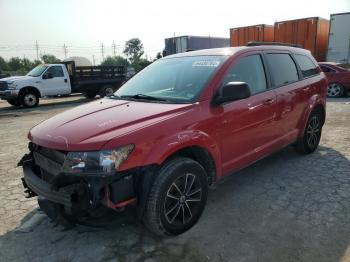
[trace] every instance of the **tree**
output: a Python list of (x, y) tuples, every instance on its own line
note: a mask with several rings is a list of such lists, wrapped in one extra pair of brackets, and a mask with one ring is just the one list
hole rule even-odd
[(0, 71), (7, 71), (8, 70), (8, 66), (6, 61), (5, 60), (5, 59), (0, 56)]
[(107, 58), (100, 64), (103, 66), (108, 66), (106, 65), (113, 66), (123, 66), (125, 67), (129, 66), (129, 62), (124, 58), (120, 56), (116, 56), (110, 57), (112, 56), (107, 56)]
[(138, 60), (132, 64), (132, 67), (134, 67), (135, 71), (138, 72), (140, 71), (152, 63), (152, 62), (146, 59), (142, 58)]
[(156, 56), (156, 59), (158, 59), (162, 58), (162, 56), (161, 52), (158, 52)]
[(22, 68), (22, 62), (20, 58), (18, 57), (14, 57), (10, 58), (10, 59), (8, 63), (8, 66), (10, 71), (16, 71)]
[(136, 38), (131, 38), (133, 39), (128, 40), (125, 44), (124, 54), (126, 55), (131, 63), (132, 64), (138, 61), (144, 53), (143, 45), (140, 39)]
[(44, 63), (48, 64), (52, 64), (61, 62), (62, 61), (53, 55), (47, 54), (46, 54), (42, 56), (41, 55), (41, 59), (45, 62)]

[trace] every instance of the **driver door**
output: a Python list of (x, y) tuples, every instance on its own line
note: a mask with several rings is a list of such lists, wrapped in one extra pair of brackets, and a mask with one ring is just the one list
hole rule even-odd
[[(42, 93), (46, 95), (52, 95), (69, 94), (71, 90), (70, 89), (70, 83), (67, 77), (65, 76), (61, 65), (53, 65), (55, 66), (50, 66), (45, 72), (43, 75), (43, 79), (41, 81)], [(49, 75), (53, 77), (51, 78), (44, 79), (44, 75), (48, 76)]]
[(245, 82), (249, 85), (251, 92), (251, 96), (246, 99), (230, 102), (213, 109), (216, 116), (217, 129), (220, 130), (221, 150), (221, 155), (223, 166), (223, 174), (227, 174), (259, 159), (273, 150), (273, 142), (276, 141), (278, 134), (275, 129), (276, 101), (276, 95), (274, 90), (269, 88), (264, 64), (262, 59), (262, 55), (258, 53), (251, 54), (242, 56), (238, 58), (224, 78), (223, 85), (227, 83), (236, 81)]

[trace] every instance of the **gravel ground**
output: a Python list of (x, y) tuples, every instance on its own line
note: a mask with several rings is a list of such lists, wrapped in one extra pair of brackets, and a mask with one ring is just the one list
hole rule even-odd
[(123, 213), (112, 213), (99, 223), (105, 226), (101, 228), (81, 226), (68, 230), (54, 224), (37, 208), (36, 200), (24, 198), (21, 182), (21, 169), (15, 166), (27, 149), (27, 133), (30, 127), (58, 113), (88, 101), (80, 96), (42, 100), (40, 107), (33, 109), (19, 109), (8, 107), (6, 102), (0, 101), (0, 261), (197, 261), (318, 261), (333, 261), (350, 262), (350, 98), (328, 100), (327, 117), (319, 149), (313, 154), (306, 156), (298, 155), (289, 147), (229, 177), (212, 188), (209, 193), (208, 204), (198, 224), (181, 236), (165, 239), (159, 239), (146, 231), (134, 218), (134, 211), (131, 207)]

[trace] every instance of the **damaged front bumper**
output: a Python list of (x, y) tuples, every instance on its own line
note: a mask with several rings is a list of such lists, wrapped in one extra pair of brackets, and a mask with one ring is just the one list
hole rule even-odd
[(31, 152), (24, 156), (18, 165), (22, 166), (24, 175), (22, 179), (23, 185), (25, 189), (26, 197), (40, 196), (54, 203), (62, 205), (68, 214), (75, 214), (84, 211), (91, 211), (96, 209), (101, 206), (105, 206), (113, 209), (117, 209), (136, 202), (137, 198), (137, 183), (139, 175), (144, 172), (145, 168), (138, 168), (123, 172), (118, 172), (112, 176), (84, 176), (84, 174), (74, 175), (55, 171), (59, 167), (59, 163), (41, 154), (39, 158), (33, 156), (39, 152)]

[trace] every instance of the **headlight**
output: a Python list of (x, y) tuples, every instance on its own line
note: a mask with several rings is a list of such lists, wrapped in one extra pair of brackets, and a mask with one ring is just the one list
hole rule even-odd
[(114, 174), (119, 167), (128, 157), (134, 148), (134, 144), (130, 144), (113, 150), (108, 150), (85, 152), (69, 152), (67, 155), (63, 165), (63, 172), (68, 173), (100, 174), (105, 175), (110, 175)]
[(8, 89), (16, 89), (17, 85), (16, 86), (15, 82), (9, 82), (7, 83)]

